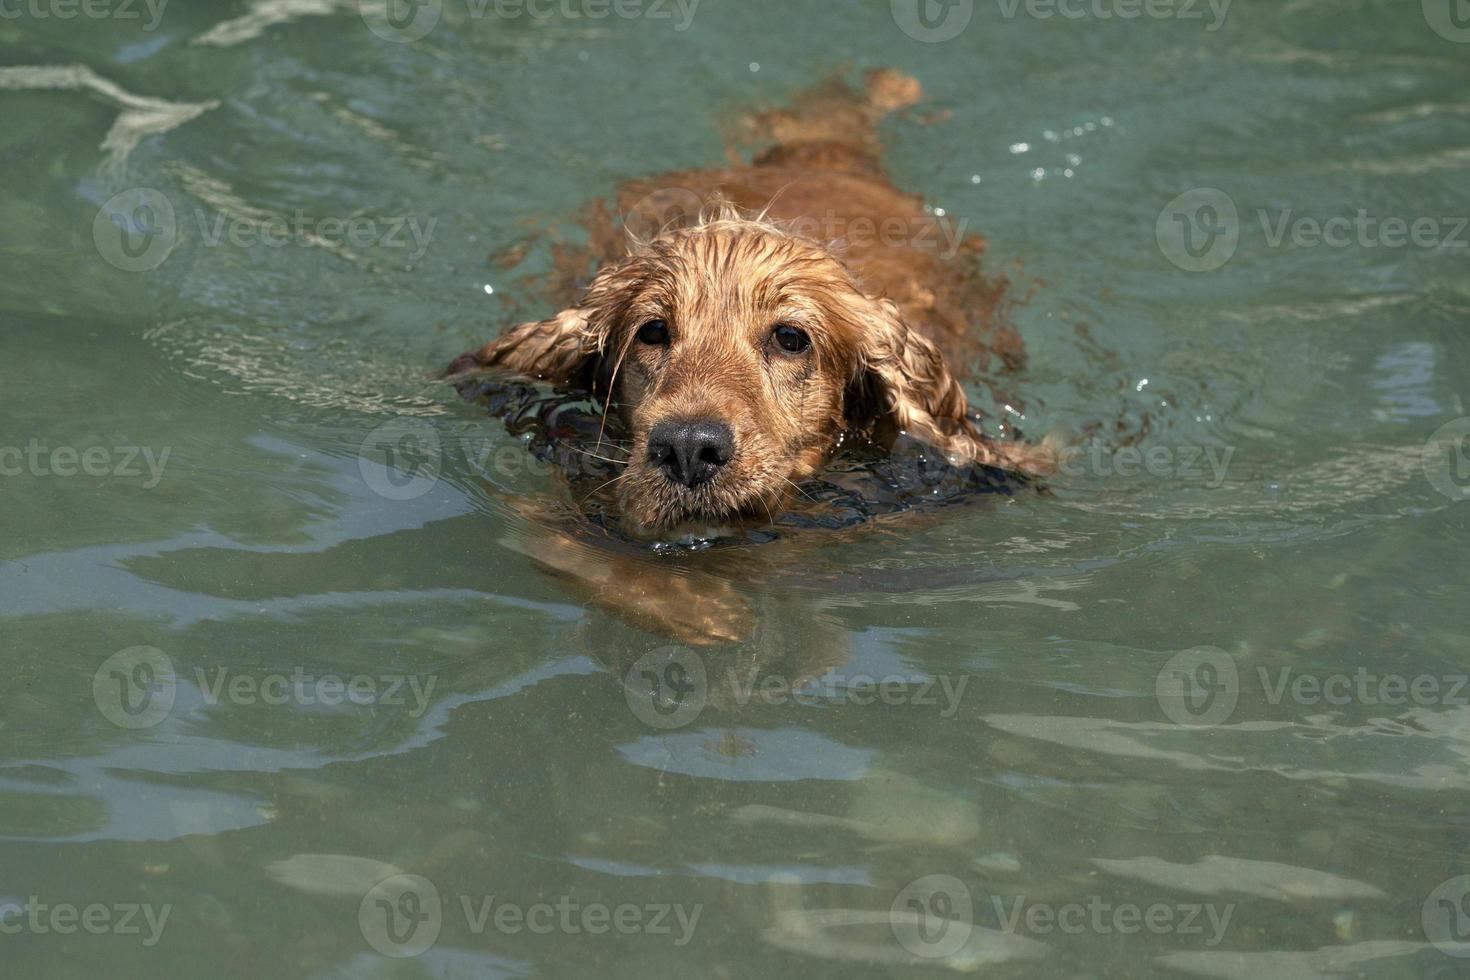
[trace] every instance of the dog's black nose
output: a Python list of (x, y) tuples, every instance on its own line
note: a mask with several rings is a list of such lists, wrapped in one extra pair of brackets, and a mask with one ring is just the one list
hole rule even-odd
[(649, 435), (648, 452), (650, 460), (675, 482), (692, 488), (710, 480), (733, 456), (735, 447), (732, 430), (722, 422), (708, 420), (663, 422), (654, 426)]

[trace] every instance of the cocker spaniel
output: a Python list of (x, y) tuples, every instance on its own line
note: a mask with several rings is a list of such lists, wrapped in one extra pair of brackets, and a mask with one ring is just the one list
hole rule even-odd
[[(1000, 438), (981, 434), (957, 377), (956, 365), (1013, 369), (1023, 362), (1020, 339), (995, 311), (1005, 281), (981, 276), (978, 261), (985, 244), (891, 184), (882, 170), (876, 124), (887, 113), (916, 103), (920, 85), (900, 72), (870, 72), (863, 94), (835, 81), (805, 94), (792, 106), (743, 119), (742, 139), (767, 145), (754, 161), (630, 182), (618, 190), (619, 230), (602, 209), (592, 211), (590, 257), (598, 271), (571, 306), (546, 319), (522, 324), (452, 362), (445, 375), (463, 387), (478, 373), (506, 373), (592, 394), (622, 425), (620, 472), (608, 484), (628, 538), (656, 542), (709, 540), (744, 526), (767, 523), (800, 498), (802, 481), (818, 476), (847, 439), (888, 447), (902, 433), (937, 450), (953, 467), (977, 464), (1027, 476), (1047, 473), (1055, 466), (1052, 448), (1022, 441), (1002, 422)], [(731, 642), (748, 636), (755, 618), (734, 582), (764, 576), (734, 559), (746, 571), (723, 575), (666, 552), (656, 556), (611, 540), (596, 548), (548, 516), (553, 509), (518, 498), (507, 502), (542, 532), (510, 534), (509, 543), (549, 570), (583, 587), (588, 599), (636, 626), (693, 643)]]
[[(493, 368), (595, 393), (621, 413), (629, 436), (629, 459), (617, 485), (620, 508), (632, 533), (650, 537), (718, 534), (723, 527), (778, 514), (801, 481), (819, 474), (846, 433), (858, 431), (885, 441), (902, 432), (940, 450), (952, 465), (978, 463), (1034, 475), (1049, 470), (1052, 454), (1041, 446), (985, 438), (975, 427), (964, 392), (940, 344), (964, 341), (975, 327), (964, 306), (980, 240), (957, 241), (952, 228), (887, 181), (880, 168), (874, 124), (884, 113), (918, 99), (918, 83), (893, 71), (870, 73), (865, 98), (832, 86), (808, 96), (798, 109), (765, 114), (751, 124), (777, 142), (751, 164), (723, 170), (684, 172), (625, 188), (622, 197), (639, 196), (625, 224), (654, 232), (602, 267), (574, 305), (545, 320), (522, 324), (453, 363), (451, 377)], [(1018, 357), (1019, 343), (1009, 334), (999, 343), (1002, 359)]]

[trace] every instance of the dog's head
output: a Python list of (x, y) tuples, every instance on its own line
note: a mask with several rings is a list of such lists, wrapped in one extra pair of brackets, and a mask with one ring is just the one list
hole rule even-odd
[(839, 259), (825, 245), (722, 208), (690, 226), (639, 244), (626, 259), (599, 272), (578, 305), (546, 321), (518, 326), (480, 352), (475, 360), (566, 385), (581, 385), (612, 397), (630, 432), (630, 459), (618, 483), (621, 508), (634, 526), (655, 534), (717, 526), (745, 517), (768, 519), (798, 482), (823, 468), (844, 429), (884, 427), (908, 433), (944, 451), (954, 462), (1007, 462), (1006, 447), (983, 442), (967, 418), (965, 396), (935, 345), (907, 325), (895, 303), (865, 294)]

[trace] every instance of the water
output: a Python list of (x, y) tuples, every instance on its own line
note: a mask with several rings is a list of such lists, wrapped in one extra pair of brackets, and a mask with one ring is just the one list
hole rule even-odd
[[(966, 969), (1008, 976), (1470, 976), (1470, 761), (1464, 432), (1468, 414), (1470, 55), (1462, 3), (1319, 0), (1190, 7), (1198, 16), (1102, 17), (1121, 6), (976, 3), (969, 24), (945, 20), (887, 4), (709, 0), (660, 18), (541, 16), (444, 0), (434, 26), (321, 0), (86, 8), (40, 1), (1, 7), (0, 380), (0, 514), (0, 753), (0, 960), (14, 977), (919, 976)], [(1031, 433), (1060, 432), (1080, 448), (1046, 494), (1001, 495), (875, 527), (810, 530), (732, 552), (675, 556), (700, 591), (730, 590), (754, 623), (751, 641), (689, 653), (607, 616), (532, 560), (548, 532), (510, 505), (556, 478), (507, 430), (430, 375), (510, 322), (550, 310), (556, 237), (575, 243), (578, 209), (622, 180), (721, 160), (723, 124), (849, 65), (914, 71), (927, 100), (882, 128), (894, 179), (991, 241), (986, 269), (1007, 275), (1028, 367), (1000, 380)], [(405, 436), (432, 465), (412, 479), (381, 464)], [(766, 563), (760, 578), (726, 576), (730, 554)], [(516, 269), (491, 257), (535, 240)]]

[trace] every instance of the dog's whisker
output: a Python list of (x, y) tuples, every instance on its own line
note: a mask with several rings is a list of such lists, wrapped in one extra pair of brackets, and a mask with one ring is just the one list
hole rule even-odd
[(611, 373), (608, 385), (608, 393), (604, 402), (597, 446), (600, 447), (606, 428), (607, 421), (613, 395), (616, 390), (616, 382), (618, 374), (628, 353), (631, 349), (632, 343), (631, 336), (623, 345), (622, 349)]
[(600, 485), (582, 498), (581, 502), (585, 504), (589, 500), (603, 490), (631, 475), (630, 471), (626, 471)]
[(570, 446), (564, 446), (568, 451), (573, 452), (595, 459), (618, 465), (626, 465), (631, 461), (627, 459), (621, 460), (606, 456), (600, 455), (591, 451), (580, 449)]
[(816, 498), (807, 493), (802, 487), (790, 479), (783, 476), (781, 479), (795, 490), (799, 494), (812, 502), (816, 502)]
[(769, 526), (775, 528), (775, 522), (774, 515), (769, 504), (766, 499), (764, 494), (756, 498), (761, 503), (763, 508), (767, 511)]

